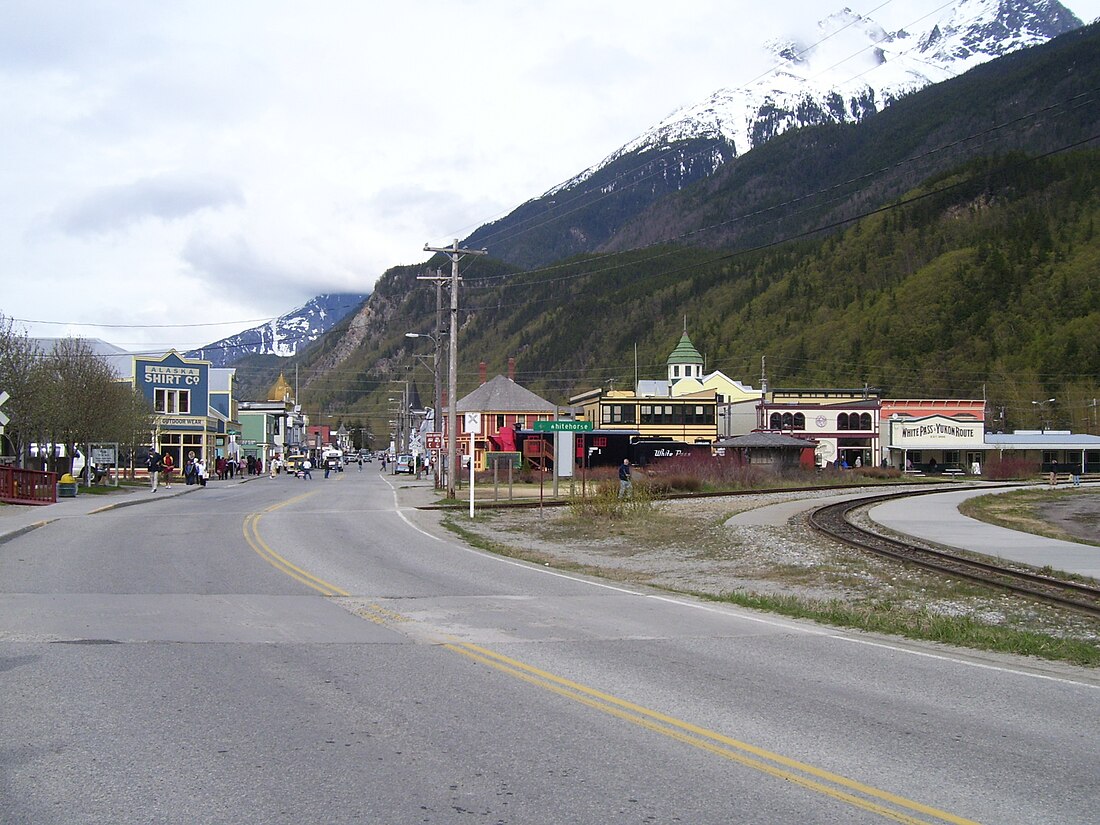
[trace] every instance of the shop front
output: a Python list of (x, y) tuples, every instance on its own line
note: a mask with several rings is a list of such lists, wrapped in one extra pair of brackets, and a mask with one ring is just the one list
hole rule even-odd
[(889, 420), (887, 452), (889, 465), (909, 473), (963, 475), (980, 475), (987, 446), (985, 442), (984, 422), (980, 420), (963, 421), (942, 415), (933, 415), (917, 418), (893, 417)]
[(209, 460), (214, 454), (215, 442), (222, 424), (217, 417), (209, 415), (210, 362), (185, 358), (175, 351), (171, 351), (160, 357), (134, 357), (134, 382), (153, 406), (155, 431), (152, 441), (160, 453), (171, 455), (175, 466), (182, 469), (191, 457)]

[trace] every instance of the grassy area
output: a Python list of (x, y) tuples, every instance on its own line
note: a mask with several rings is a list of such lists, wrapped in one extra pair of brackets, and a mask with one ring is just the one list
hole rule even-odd
[(732, 593), (717, 597), (703, 593), (696, 593), (700, 597), (836, 626), (899, 636), (911, 639), (936, 642), (967, 648), (1036, 657), (1088, 667), (1100, 667), (1100, 646), (1098, 642), (991, 624), (972, 615), (954, 616), (937, 615), (926, 610), (901, 609), (892, 603), (853, 605), (837, 600), (818, 602), (791, 596), (774, 596), (751, 593)]
[(1047, 505), (1064, 503), (1068, 496), (1095, 495), (1095, 491), (1080, 489), (1026, 489), (980, 496), (965, 500), (958, 509), (965, 515), (995, 525), (1051, 538), (1100, 546), (1100, 538), (1093, 539), (1066, 531), (1042, 513)]
[(709, 499), (692, 501), (654, 502), (635, 507), (617, 507), (615, 502), (538, 511), (483, 511), (472, 521), (463, 515), (450, 514), (443, 523), (469, 543), (488, 551), (576, 573), (647, 586), (835, 626), (975, 649), (1037, 657), (1089, 667), (1100, 667), (1100, 621), (1066, 610), (894, 564), (818, 538), (799, 525), (734, 530), (725, 524), (736, 508), (751, 506), (738, 499)]

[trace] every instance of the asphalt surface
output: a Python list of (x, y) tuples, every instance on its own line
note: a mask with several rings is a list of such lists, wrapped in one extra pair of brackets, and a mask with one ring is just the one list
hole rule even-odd
[(58, 503), (53, 521), (17, 535), (45, 513), (0, 515), (0, 731), (0, 822), (406, 822), (583, 823), (1091, 822), (1100, 790), (1093, 757), (1100, 728), (1100, 676), (1080, 669), (856, 634), (596, 580), (471, 550), (440, 527), (438, 514), (410, 506), (431, 499), (430, 484), (364, 469), (325, 480), (267, 479)]

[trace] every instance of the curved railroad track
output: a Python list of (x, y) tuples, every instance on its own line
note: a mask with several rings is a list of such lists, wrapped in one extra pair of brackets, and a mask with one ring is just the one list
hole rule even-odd
[(1100, 618), (1100, 587), (1046, 576), (998, 564), (994, 560), (985, 561), (945, 551), (898, 541), (853, 525), (848, 516), (855, 509), (902, 496), (928, 494), (942, 490), (885, 494), (845, 501), (820, 507), (809, 513), (809, 524), (816, 530), (848, 545), (936, 572), (973, 581), (1082, 612)]

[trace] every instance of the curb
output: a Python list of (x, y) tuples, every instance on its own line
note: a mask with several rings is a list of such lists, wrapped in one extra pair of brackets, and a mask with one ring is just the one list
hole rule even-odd
[(6, 543), (18, 537), (34, 530), (45, 526), (59, 519), (54, 518), (34, 523), (6, 533), (0, 533), (0, 544)]

